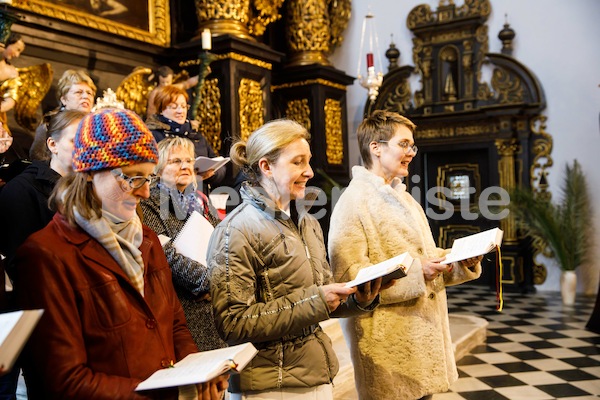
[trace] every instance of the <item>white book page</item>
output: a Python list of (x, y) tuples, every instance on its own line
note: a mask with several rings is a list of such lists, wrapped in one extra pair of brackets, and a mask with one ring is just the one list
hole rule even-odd
[(402, 254), (371, 266), (360, 269), (354, 279), (345, 284), (346, 287), (350, 287), (357, 286), (388, 274), (398, 269), (403, 267), (405, 273), (411, 265), (404, 265), (408, 255), (412, 264), (412, 257), (406, 253), (402, 253)]
[(202, 264), (206, 266), (206, 255), (211, 234), (214, 230), (213, 226), (206, 218), (196, 211), (194, 211), (190, 216), (182, 229), (173, 242), (174, 247), (176, 248), (177, 252)]
[[(242, 370), (257, 352), (256, 348), (250, 343), (244, 344), (208, 351), (190, 354), (170, 368), (162, 369), (157, 371), (146, 380), (142, 382), (137, 386), (136, 391), (193, 384), (208, 381), (232, 369), (238, 371)], [(239, 366), (234, 363), (234, 359), (238, 360)]]
[(451, 251), (441, 263), (442, 264), (446, 265), (451, 263), (486, 254), (492, 251), (496, 246), (501, 244), (503, 231), (498, 228), (494, 228), (489, 230), (455, 240), (452, 247)]
[(201, 173), (207, 171), (211, 169), (217, 170), (226, 164), (230, 161), (230, 157), (225, 157), (219, 156), (212, 158), (201, 156), (197, 157), (194, 165), (195, 169)]
[(16, 311), (12, 312), (4, 313), (0, 314), (0, 345), (5, 341), (9, 334), (15, 327), (17, 323), (23, 314), (23, 311)]

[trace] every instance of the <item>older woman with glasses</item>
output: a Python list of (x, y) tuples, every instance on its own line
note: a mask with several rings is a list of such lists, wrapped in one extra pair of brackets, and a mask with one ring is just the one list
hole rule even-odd
[(171, 283), (171, 272), (158, 238), (152, 230), (142, 225), (136, 210), (138, 203), (149, 196), (149, 184), (155, 180), (153, 172), (158, 159), (156, 142), (139, 116), (129, 110), (103, 109), (98, 112), (87, 114), (81, 122), (76, 133), (72, 163), (74, 173), (61, 177), (49, 201), (58, 211), (45, 228), (29, 237), (16, 253), (16, 283), (19, 306), (25, 309), (44, 309), (44, 314), (25, 348), (23, 366), (29, 399), (178, 399), (182, 393), (196, 393), (184, 398), (219, 400), (227, 384), (225, 375), (203, 384), (171, 389), (135, 392), (137, 385), (157, 370), (166, 368), (191, 353), (197, 352), (197, 348), (186, 326), (184, 313)]
[(179, 253), (173, 243), (192, 214), (196, 211), (214, 227), (220, 222), (217, 216), (217, 211), (211, 207), (206, 196), (197, 190), (194, 168), (194, 145), (189, 139), (178, 137), (170, 137), (158, 143), (159, 160), (154, 172), (161, 178), (159, 182), (150, 189), (150, 197), (141, 204), (145, 224), (159, 234), (172, 239), (163, 246), (165, 253), (173, 274), (173, 283), (184, 310), (188, 327), (200, 351), (209, 350), (226, 346), (216, 331), (209, 292), (209, 271), (206, 265)]
[(372, 115), (364, 119), (358, 129), (357, 135), (364, 166), (355, 166), (352, 170), (353, 179), (336, 204), (331, 217), (329, 237), (329, 254), (336, 281), (354, 279), (360, 269), (407, 252), (415, 259), (406, 277), (397, 281), (393, 286), (380, 292), (381, 306), (368, 315), (350, 318), (340, 321), (351, 351), (359, 400), (429, 398), (432, 394), (447, 391), (450, 385), (458, 378), (450, 334), (445, 286), (478, 278), (481, 272), (480, 257), (449, 265), (441, 264), (447, 251), (437, 247), (422, 207), (411, 196), (402, 180), (409, 176), (408, 167), (418, 150), (414, 142), (415, 125), (408, 119), (395, 113), (376, 110)]
[[(204, 136), (199, 132), (194, 130), (187, 116), (188, 111), (190, 107), (188, 104), (189, 97), (186, 91), (179, 87), (172, 85), (168, 85), (158, 89), (154, 98), (154, 104), (159, 113), (149, 117), (146, 122), (147, 125), (152, 132), (157, 142), (169, 137), (182, 137), (190, 139), (194, 144), (195, 156), (216, 157), (217, 155)], [(215, 187), (224, 181), (226, 171), (225, 167), (218, 170), (197, 171), (203, 183), (202, 187), (203, 193), (208, 193), (208, 185)]]

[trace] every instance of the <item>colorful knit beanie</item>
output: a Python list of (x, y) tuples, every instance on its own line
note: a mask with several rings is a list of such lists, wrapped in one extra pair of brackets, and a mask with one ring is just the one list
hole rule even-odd
[(74, 172), (94, 171), (109, 169), (145, 162), (158, 163), (158, 157), (157, 144), (152, 134), (138, 115), (127, 109), (104, 108), (83, 118), (78, 127), (74, 141), (74, 148), (72, 164)]

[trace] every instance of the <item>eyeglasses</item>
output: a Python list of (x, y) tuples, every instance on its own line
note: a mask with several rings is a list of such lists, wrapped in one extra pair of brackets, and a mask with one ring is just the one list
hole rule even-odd
[(70, 92), (68, 92), (76, 97), (80, 98), (82, 97), (84, 93), (89, 97), (93, 98), (95, 94), (93, 91), (89, 90), (76, 90), (78, 91)]
[[(404, 141), (399, 142), (394, 144), (401, 148), (404, 152), (406, 155), (411, 149), (416, 155), (418, 151), (418, 147), (415, 145), (410, 145), (409, 142), (405, 141)], [(384, 140), (380, 140), (377, 142), (382, 143), (391, 143), (388, 141)]]
[(170, 110), (176, 110), (179, 108), (183, 109), (184, 110), (189, 110), (191, 106), (189, 105), (185, 105), (172, 103), (172, 104), (167, 105), (166, 108)]
[(182, 159), (176, 158), (172, 159), (167, 160), (167, 164), (171, 165), (175, 165), (179, 167), (180, 167), (185, 163), (193, 165), (195, 163), (195, 159), (191, 158)]
[(140, 176), (136, 176), (130, 177), (122, 172), (121, 168), (111, 170), (111, 174), (117, 178), (122, 179), (121, 188), (124, 192), (128, 192), (137, 189), (141, 188), (147, 182), (151, 184), (155, 182), (159, 178), (153, 174), (147, 177)]

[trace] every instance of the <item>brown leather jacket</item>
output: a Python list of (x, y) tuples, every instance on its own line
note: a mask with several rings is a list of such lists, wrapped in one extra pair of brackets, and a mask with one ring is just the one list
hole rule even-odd
[(145, 269), (145, 297), (135, 290), (118, 264), (98, 242), (78, 227), (71, 227), (63, 216), (57, 213), (47, 227), (32, 235), (17, 251), (16, 264), (16, 289), (20, 306), (26, 309), (41, 308), (45, 311), (24, 352), (24, 371), (30, 399), (117, 399), (177, 398), (177, 390), (136, 393), (134, 389), (138, 383), (155, 371), (197, 350), (187, 327), (183, 312), (172, 285), (170, 269), (156, 234), (144, 225), (144, 239), (141, 248)]

